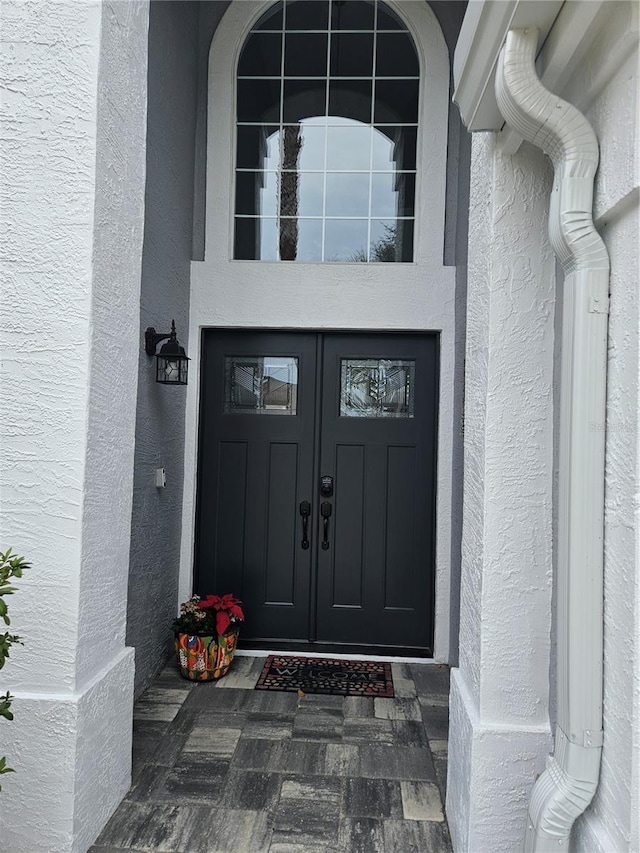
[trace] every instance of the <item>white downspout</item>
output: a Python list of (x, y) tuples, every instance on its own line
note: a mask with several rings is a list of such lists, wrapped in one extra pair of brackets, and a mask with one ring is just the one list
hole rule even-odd
[(549, 237), (565, 272), (560, 401), (560, 442), (558, 502), (557, 659), (557, 697), (558, 715), (554, 752), (532, 791), (524, 850), (538, 853), (567, 850), (572, 825), (591, 802), (598, 784), (602, 748), (604, 444), (609, 255), (592, 222), (593, 181), (598, 162), (598, 143), (590, 124), (577, 109), (545, 89), (539, 81), (534, 64), (539, 32), (532, 30), (510, 30), (499, 60), (496, 81), (497, 102), (506, 121), (520, 136), (542, 149), (553, 161), (555, 174), (549, 214)]

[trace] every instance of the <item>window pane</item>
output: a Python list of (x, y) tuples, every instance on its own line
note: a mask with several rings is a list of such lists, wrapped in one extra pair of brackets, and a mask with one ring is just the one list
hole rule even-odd
[(322, 260), (322, 228), (323, 224), (321, 219), (292, 219), (280, 218), (280, 260), (285, 260), (303, 262), (318, 262)]
[(305, 77), (314, 76), (323, 77), (327, 76), (327, 42), (328, 38), (326, 33), (295, 33), (285, 35), (285, 55), (284, 74), (288, 77)]
[(367, 262), (367, 244), (368, 220), (346, 220), (336, 219), (334, 220), (326, 220), (325, 229), (325, 242), (324, 261), (330, 261)]
[(284, 96), (283, 119), (285, 123), (299, 122), (307, 118), (322, 116), (326, 115), (326, 80), (289, 80), (284, 80)]
[(376, 173), (372, 175), (372, 189), (371, 212), (372, 217), (414, 216), (415, 176), (412, 174), (382, 173)]
[(286, 5), (286, 26), (287, 30), (318, 30), (327, 29), (328, 23), (329, 3), (325, 0), (289, 0)]
[[(323, 173), (300, 173), (298, 177), (299, 179), (299, 208), (298, 212), (300, 216), (323, 216), (324, 178)], [(280, 211), (284, 214), (286, 211)]]
[(300, 126), (300, 131), (301, 145), (299, 153), (299, 168), (302, 170), (323, 170), (325, 159), (325, 141), (326, 129), (324, 115), (321, 118), (305, 120)]
[(225, 358), (225, 381), (224, 414), (264, 414), (295, 415), (297, 407), (298, 363), (296, 358), (264, 356), (236, 356)]
[(281, 30), (283, 25), (283, 2), (278, 2), (259, 20), (254, 29), (259, 30)]
[(280, 155), (279, 151), (280, 139), (279, 126), (265, 125), (254, 126), (240, 125), (237, 131), (237, 168), (244, 168), (261, 169), (267, 167), (271, 169), (278, 169), (280, 164)]
[(279, 121), (280, 99), (280, 80), (238, 80), (238, 102), (237, 109), (239, 121), (258, 122), (270, 123)]
[(371, 225), (370, 262), (411, 262), (413, 258), (413, 235), (414, 219), (382, 220), (371, 219)]
[(387, 6), (379, 2), (377, 10), (377, 30), (389, 30), (406, 29), (405, 25), (401, 22), (394, 12)]
[(370, 170), (370, 154), (372, 130), (369, 126), (354, 123), (352, 125), (334, 126), (327, 127), (327, 168), (333, 170)]
[(376, 80), (375, 111), (374, 118), (375, 122), (392, 123), (417, 123), (418, 117), (418, 80), (409, 80)]
[(331, 58), (330, 71), (332, 77), (373, 77), (373, 33), (335, 33), (331, 39)]
[(401, 127), (385, 126), (375, 128), (373, 140), (372, 169), (377, 170), (384, 170), (395, 169), (403, 171), (416, 169), (416, 151), (417, 127)]
[(347, 0), (347, 2), (334, 2), (332, 5), (332, 19), (331, 26), (333, 30), (374, 30), (374, 2), (363, 2), (363, 0)]
[(276, 207), (277, 172), (236, 172), (236, 214), (252, 215), (275, 216), (277, 212)]
[(235, 225), (235, 243), (234, 258), (241, 260), (265, 260), (272, 261), (277, 259), (277, 224), (275, 219), (241, 218), (236, 216)]
[(326, 216), (354, 216), (367, 217), (369, 213), (369, 193), (370, 177), (369, 173), (327, 173), (326, 180)]
[(282, 49), (282, 37), (280, 33), (261, 32), (250, 34), (246, 41), (241, 54), (238, 67), (238, 75), (243, 76), (274, 76), (279, 77), (281, 73)]
[(414, 418), (414, 410), (415, 360), (364, 359), (341, 359), (340, 417), (357, 417), (378, 418), (383, 417)]
[(405, 33), (380, 33), (377, 37), (376, 62), (376, 76), (406, 77), (419, 76), (419, 67), (418, 58), (411, 37)]
[(331, 80), (329, 86), (329, 117), (344, 117), (366, 123), (371, 123), (371, 80)]

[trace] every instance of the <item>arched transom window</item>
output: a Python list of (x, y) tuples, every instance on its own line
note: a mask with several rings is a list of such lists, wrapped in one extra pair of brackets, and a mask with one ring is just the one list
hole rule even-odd
[(234, 257), (238, 259), (314, 262), (412, 262), (413, 248), (420, 62), (410, 33), (390, 8), (378, 0), (286, 0), (273, 6), (254, 26), (244, 44), (238, 63)]

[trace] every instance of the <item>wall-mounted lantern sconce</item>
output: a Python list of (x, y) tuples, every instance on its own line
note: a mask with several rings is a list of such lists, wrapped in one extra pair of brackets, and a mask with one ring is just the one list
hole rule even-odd
[[(175, 320), (172, 320), (171, 333), (157, 333), (154, 327), (148, 327), (145, 332), (145, 350), (148, 356), (156, 356), (157, 361), (156, 370), (156, 382), (164, 384), (187, 385), (188, 365), (189, 359), (186, 355), (183, 347), (179, 343), (176, 336)], [(156, 352), (157, 345), (161, 340), (166, 340), (158, 352)]]

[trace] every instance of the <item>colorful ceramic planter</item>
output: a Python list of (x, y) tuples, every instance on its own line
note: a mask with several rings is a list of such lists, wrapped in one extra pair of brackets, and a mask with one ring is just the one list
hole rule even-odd
[(218, 679), (227, 673), (234, 657), (239, 633), (237, 629), (216, 637), (191, 635), (183, 633), (175, 633), (175, 648), (181, 675), (188, 680), (204, 681)]

